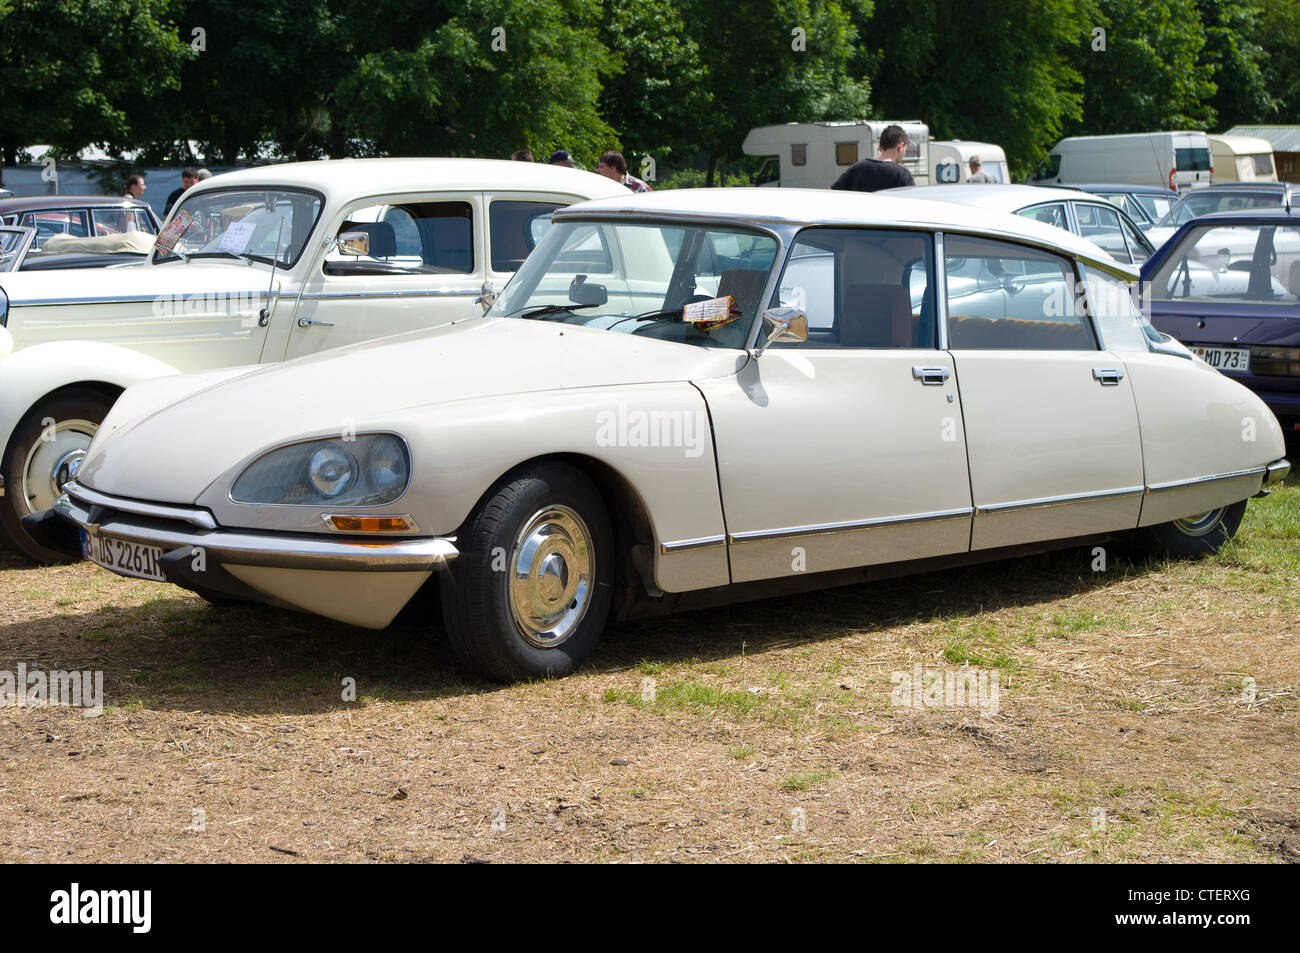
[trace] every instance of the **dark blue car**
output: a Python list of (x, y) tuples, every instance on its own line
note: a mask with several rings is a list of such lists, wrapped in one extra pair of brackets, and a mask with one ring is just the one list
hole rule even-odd
[(1235, 211), (1202, 216), (1183, 225), (1141, 268), (1144, 302), (1153, 325), (1181, 342), (1211, 365), (1256, 391), (1288, 430), (1300, 430), (1300, 209), (1278, 208)]

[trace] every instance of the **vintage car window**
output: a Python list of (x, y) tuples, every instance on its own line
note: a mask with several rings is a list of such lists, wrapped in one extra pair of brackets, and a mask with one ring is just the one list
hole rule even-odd
[(151, 226), (141, 229), (141, 219), (147, 220), (137, 209), (125, 208), (96, 208), (90, 210), (95, 235), (99, 236), (120, 234), (139, 230), (154, 231)]
[(1160, 341), (1160, 335), (1149, 323), (1133, 300), (1133, 290), (1127, 282), (1085, 264), (1082, 269), (1088, 307), (1096, 322), (1102, 338), (1101, 346), (1110, 351), (1148, 351), (1148, 341)]
[(77, 237), (87, 237), (89, 233), (86, 211), (79, 209), (61, 209), (30, 212), (23, 214), (20, 225), (37, 229), (33, 241), (33, 249), (40, 249), (46, 240), (55, 235), (65, 234)]
[(1068, 230), (1068, 224), (1064, 204), (1054, 204), (1050, 205), (1038, 206), (1021, 210), (1017, 214), (1028, 219)]
[(1265, 304), (1294, 305), (1300, 290), (1300, 225), (1261, 224), (1200, 226), (1189, 229), (1153, 276), (1148, 292), (1154, 300), (1246, 301)]
[(0, 232), (0, 271), (7, 271), (16, 263), (14, 260), (23, 244), (27, 233), (14, 229), (7, 228)]
[(907, 348), (936, 346), (934, 297), (930, 292), (932, 268), (932, 238), (929, 233), (880, 229), (816, 228), (803, 229), (792, 247), (772, 305), (799, 307), (807, 313), (809, 332), (807, 341), (775, 343), (773, 347), (832, 348)]
[(1117, 210), (1092, 203), (1075, 202), (1075, 210), (1081, 236), (1097, 244), (1119, 261), (1125, 263), (1132, 263), (1133, 259), (1129, 252)]
[(987, 239), (951, 235), (945, 237), (945, 264), (949, 346), (954, 349), (1095, 350), (1094, 338), (1078, 309), (1072, 261), (1061, 256), (1009, 243)]
[(1145, 209), (1149, 218), (1153, 221), (1159, 221), (1168, 213), (1176, 201), (1176, 197), (1171, 192), (1168, 196), (1144, 193), (1135, 193), (1132, 198)]
[(1121, 228), (1126, 239), (1133, 263), (1139, 265), (1150, 257), (1150, 252), (1148, 248), (1148, 244), (1137, 227), (1127, 218), (1120, 216)]
[(494, 200), (489, 207), (489, 222), (491, 271), (500, 273), (517, 271), (549, 226), (554, 211), (564, 206), (560, 203), (536, 201)]
[(321, 213), (323, 202), (318, 193), (280, 187), (249, 189), (221, 189), (187, 193), (180, 201), (160, 235), (153, 259), (155, 263), (178, 260), (182, 255), (191, 258), (243, 256), (268, 263), (274, 259), (281, 267), (291, 267), (300, 257)]
[(474, 270), (472, 205), (465, 201), (444, 201), (370, 206), (353, 211), (341, 225), (338, 234), (346, 232), (365, 232), (369, 237), (369, 254), (362, 256), (344, 255), (335, 245), (325, 256), (323, 270), (326, 275), (360, 275), (465, 274)]
[(708, 347), (743, 348), (777, 256), (778, 240), (767, 234), (740, 228), (663, 223), (559, 221), (554, 223), (488, 312), (489, 317), (523, 318), (575, 324)]

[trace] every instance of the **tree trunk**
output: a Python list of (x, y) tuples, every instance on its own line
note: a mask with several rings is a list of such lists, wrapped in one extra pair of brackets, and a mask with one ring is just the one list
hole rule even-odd
[(710, 188), (714, 186), (715, 171), (717, 164), (717, 156), (710, 151), (708, 162), (706, 181), (705, 185)]

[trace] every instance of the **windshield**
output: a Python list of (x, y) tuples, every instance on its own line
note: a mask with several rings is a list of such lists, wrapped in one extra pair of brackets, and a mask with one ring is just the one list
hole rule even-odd
[(1218, 191), (1213, 192), (1205, 191), (1190, 194), (1181, 199), (1158, 224), (1164, 226), (1180, 226), (1198, 217), (1215, 212), (1262, 208), (1277, 207), (1282, 204), (1281, 193), (1249, 193)]
[(268, 263), (275, 260), (279, 266), (290, 267), (296, 262), (305, 247), (321, 211), (323, 199), (315, 193), (279, 188), (254, 188), (207, 191), (185, 197), (159, 236), (154, 257), (155, 263), (181, 258), (224, 257), (243, 256)]
[(1295, 305), (1300, 287), (1300, 226), (1264, 224), (1202, 225), (1187, 232), (1153, 277), (1150, 295), (1156, 300), (1223, 300)]
[(778, 241), (769, 235), (737, 228), (672, 224), (584, 222), (555, 222), (489, 312), (489, 316), (524, 318), (588, 326), (709, 347), (743, 348), (777, 254)]

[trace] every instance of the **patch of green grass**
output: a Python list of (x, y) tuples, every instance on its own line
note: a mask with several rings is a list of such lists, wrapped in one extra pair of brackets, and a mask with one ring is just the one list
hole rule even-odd
[(743, 745), (728, 748), (727, 752), (728, 756), (736, 760), (743, 760), (753, 755), (756, 751), (755, 747), (750, 745)]
[(816, 770), (808, 772), (797, 773), (782, 779), (779, 783), (779, 789), (787, 791), (801, 792), (831, 780), (836, 777), (836, 772), (828, 770)]

